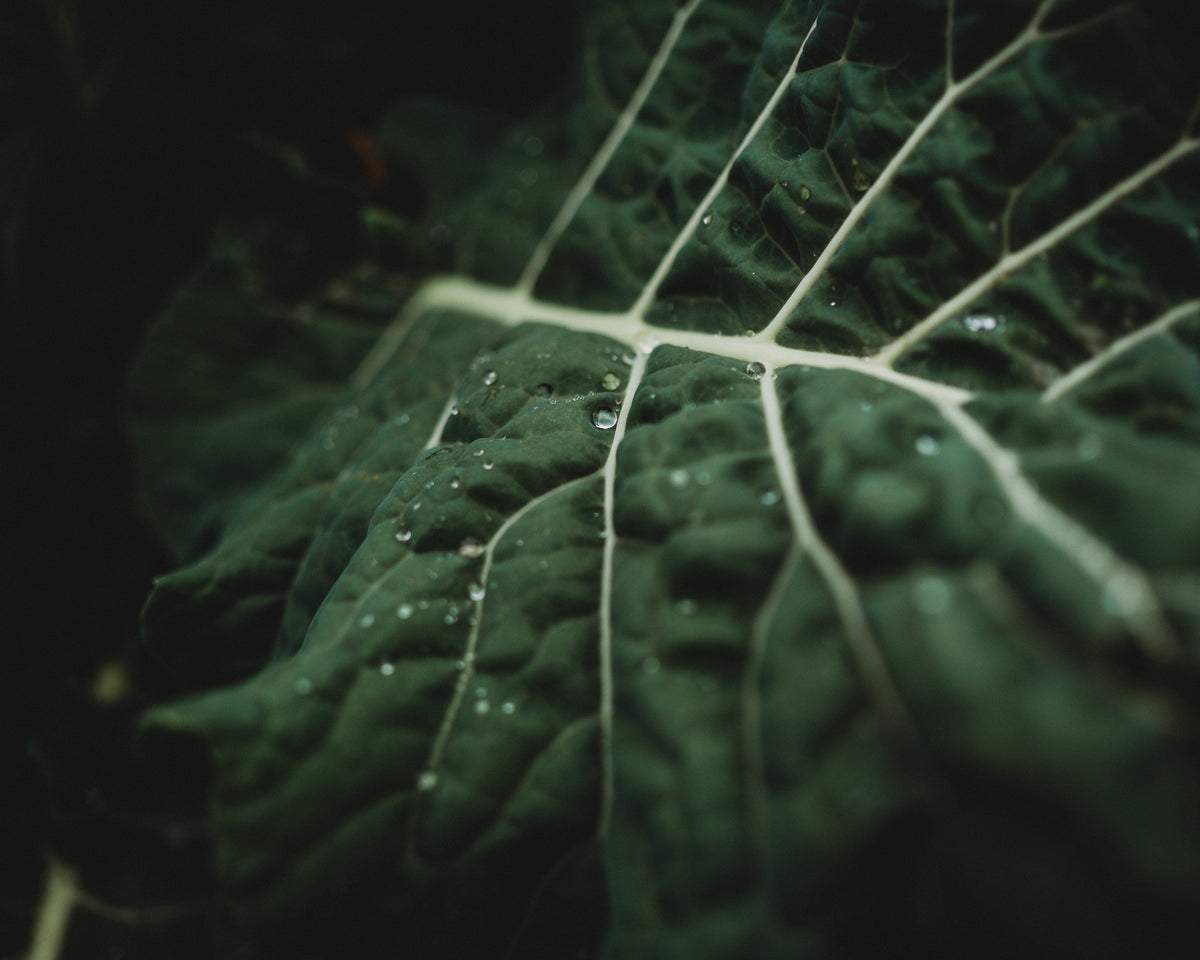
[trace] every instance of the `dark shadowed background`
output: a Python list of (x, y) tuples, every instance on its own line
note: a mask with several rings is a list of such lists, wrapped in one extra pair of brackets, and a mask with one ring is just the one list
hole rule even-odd
[(123, 378), (147, 323), (202, 254), (215, 224), (228, 217), (281, 219), (299, 228), (330, 262), (351, 261), (363, 252), (358, 211), (365, 202), (414, 217), (423, 201), (417, 188), (375, 165), (370, 133), (386, 105), (410, 96), (432, 96), (513, 117), (530, 112), (563, 77), (571, 61), (570, 5), (557, 0), (473, 0), (428, 4), (366, 0), (239, 0), (168, 4), (139, 0), (14, 0), (0, 12), (0, 313), (4, 321), (4, 471), (11, 487), (4, 556), (6, 703), (0, 736), (0, 957), (21, 956), (27, 945), (49, 855), (80, 869), (84, 888), (116, 907), (195, 902), (195, 911), (104, 917), (104, 907), (76, 912), (64, 957), (236, 956), (209, 908), (204, 838), (186, 809), (163, 821), (170, 799), (152, 795), (127, 746), (132, 721), (143, 707), (180, 689), (180, 682), (141, 653), (137, 615), (153, 576), (172, 564), (139, 518), (122, 415)]

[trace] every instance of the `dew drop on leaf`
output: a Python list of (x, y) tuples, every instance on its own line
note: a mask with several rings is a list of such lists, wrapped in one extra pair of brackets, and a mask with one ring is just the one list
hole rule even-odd
[(474, 706), (474, 710), (477, 715), (484, 715), (488, 713), (490, 709), (490, 704), (488, 700), (484, 699), (476, 702)]
[(606, 430), (615, 427), (618, 421), (618, 416), (616, 412), (611, 409), (602, 407), (594, 411), (591, 417), (592, 422), (595, 427)]
[(934, 437), (926, 434), (918, 437), (915, 443), (915, 447), (918, 453), (924, 456), (934, 456), (938, 454), (940, 450), (940, 445)]
[(421, 791), (425, 792), (430, 791), (435, 788), (438, 782), (438, 776), (435, 771), (425, 770), (419, 776), (417, 780), (417, 788)]
[(709, 226), (713, 219), (713, 215), (712, 211), (708, 211), (702, 218), (701, 222), (703, 226)]
[(363, 629), (369, 628), (375, 624), (375, 615), (368, 613), (361, 616), (358, 622), (360, 627), (365, 628)]
[(468, 596), (471, 601), (480, 601), (486, 596), (486, 587), (482, 584), (478, 582), (470, 582), (468, 589)]
[(482, 468), (486, 471), (489, 471), (493, 469), (494, 465), (493, 461), (487, 460), (482, 464)]
[(512, 715), (515, 711), (516, 708), (514, 703), (510, 701), (506, 701), (501, 706), (501, 711), (507, 715)]
[(551, 384), (543, 382), (538, 384), (535, 390), (536, 396), (543, 398), (550, 397), (553, 393), (553, 387)]
[(407, 542), (411, 539), (412, 535), (411, 531), (409, 529), (402, 527), (395, 532), (395, 539), (399, 542)]
[(478, 539), (473, 537), (467, 537), (462, 540), (459, 546), (458, 551), (459, 555), (465, 558), (472, 559), (477, 558), (483, 555), (486, 549), (484, 543)]
[(484, 373), (482, 380), (484, 384), (489, 386), (495, 384), (498, 378), (496, 371), (490, 370)]
[(671, 472), (670, 477), (670, 482), (673, 487), (680, 488), (684, 487), (689, 483), (690, 475), (686, 469), (676, 469)]
[(760, 501), (763, 505), (771, 506), (779, 502), (781, 498), (779, 491), (773, 490), (768, 490), (761, 494)]
[(313, 689), (313, 683), (308, 677), (299, 677), (294, 681), (293, 688), (296, 694), (300, 696), (306, 696), (312, 693)]
[(971, 314), (964, 317), (962, 322), (967, 331), (973, 333), (984, 333), (993, 331), (997, 329), (999, 325), (999, 320), (995, 316), (988, 314)]
[(397, 609), (397, 615), (399, 619), (405, 620), (411, 618), (414, 611), (413, 605), (409, 603), (401, 603)]
[(811, 198), (811, 191), (809, 187), (805, 185), (806, 186), (801, 186), (799, 193), (801, 199), (806, 201)]
[(606, 372), (602, 378), (601, 382), (602, 388), (609, 391), (616, 390), (620, 385), (620, 377), (612, 372)]
[(745, 369), (746, 374), (753, 380), (760, 382), (765, 373), (766, 369), (764, 364), (758, 361), (753, 361), (748, 363)]
[(387, 661), (383, 661), (379, 667), (379, 671), (384, 677), (392, 676), (395, 672), (395, 668), (393, 664)]

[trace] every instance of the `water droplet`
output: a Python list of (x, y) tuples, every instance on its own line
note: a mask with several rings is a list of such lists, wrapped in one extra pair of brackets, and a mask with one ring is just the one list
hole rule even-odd
[(460, 481), (458, 477), (453, 477), (450, 482), (451, 489), (458, 489), (460, 485)]
[(670, 482), (673, 487), (681, 488), (687, 485), (690, 479), (690, 473), (685, 469), (676, 469), (671, 472), (670, 477)]
[(762, 493), (759, 499), (763, 505), (771, 506), (779, 502), (782, 497), (778, 491), (771, 489)]
[(698, 603), (692, 599), (681, 599), (675, 605), (676, 612), (681, 616), (690, 617), (696, 615), (699, 609)]
[(934, 576), (922, 576), (915, 583), (913, 589), (913, 603), (919, 611), (926, 614), (939, 614), (944, 612), (948, 609), (950, 602), (950, 590), (944, 580)]
[(407, 542), (411, 539), (412, 535), (411, 531), (407, 528), (401, 527), (396, 532), (394, 536), (397, 541), (402, 543)]
[(709, 211), (704, 214), (701, 221), (702, 225), (706, 227), (710, 225), (713, 219), (713, 215), (712, 211)]
[(379, 665), (379, 671), (384, 677), (392, 676), (395, 672), (395, 666), (386, 660)]
[(419, 776), (417, 780), (417, 789), (424, 792), (430, 791), (435, 788), (438, 782), (438, 777), (437, 773), (431, 770), (425, 770)]
[(486, 596), (486, 587), (482, 584), (478, 582), (471, 582), (468, 587), (468, 596), (471, 601), (480, 601)]
[(515, 711), (516, 708), (514, 703), (510, 701), (506, 701), (501, 706), (501, 711), (507, 715), (512, 715)]
[(618, 416), (616, 412), (609, 408), (602, 407), (595, 410), (592, 414), (591, 421), (596, 428), (605, 430), (614, 428), (618, 421)]
[(873, 409), (873, 403), (868, 400), (862, 400), (859, 405), (859, 409), (863, 412), (871, 412)]
[(294, 692), (300, 696), (306, 696), (312, 693), (314, 686), (312, 681), (306, 677), (300, 677), (295, 680), (293, 686)]
[(479, 700), (474, 704), (474, 710), (477, 715), (484, 715), (488, 713), (490, 709), (490, 703), (485, 699)]
[(479, 457), (483, 456), (485, 451), (481, 446), (473, 451), (473, 456)]
[(368, 613), (361, 616), (358, 622), (360, 627), (365, 628), (363, 629), (369, 628), (375, 624), (375, 615)]
[(745, 373), (754, 381), (761, 381), (766, 371), (766, 366), (762, 363), (758, 361), (753, 361), (748, 363), (745, 369)]
[(987, 314), (971, 314), (964, 317), (962, 322), (967, 331), (974, 333), (981, 333), (990, 332), (996, 330), (999, 325), (997, 317)]
[(473, 537), (467, 537), (462, 540), (458, 549), (459, 555), (465, 558), (472, 559), (482, 556), (486, 552), (486, 547), (484, 543), (478, 539)]
[(481, 467), (486, 471), (489, 471), (493, 469), (494, 465), (493, 461), (489, 460), (485, 460)]
[(644, 673), (651, 675), (656, 674), (660, 669), (660, 661), (655, 657), (647, 657), (642, 662), (641, 667)]
[(830, 300), (828, 305), (832, 308), (837, 306), (837, 301), (835, 300)]
[(927, 456), (934, 456), (938, 454), (940, 450), (940, 444), (933, 436), (925, 434), (918, 437), (915, 442), (915, 448), (920, 455)]
[(457, 623), (458, 619), (457, 611), (452, 610), (446, 613), (443, 618), (443, 622), (447, 625), (453, 625)]
[(855, 168), (852, 179), (854, 189), (859, 192), (867, 190), (871, 182), (869, 176), (860, 168)]
[(553, 393), (553, 387), (551, 384), (543, 382), (538, 384), (535, 390), (536, 396), (543, 398), (550, 397)]
[(609, 391), (616, 390), (620, 385), (621, 381), (619, 376), (612, 372), (606, 372), (602, 378), (601, 382), (602, 388)]
[(734, 219), (729, 222), (729, 231), (734, 237), (739, 238), (744, 234), (744, 227), (740, 220)]
[(801, 199), (806, 201), (810, 199), (812, 194), (810, 188), (805, 185), (801, 186), (799, 194)]
[(396, 613), (398, 617), (403, 620), (410, 619), (414, 611), (413, 605), (409, 603), (403, 603), (398, 606)]

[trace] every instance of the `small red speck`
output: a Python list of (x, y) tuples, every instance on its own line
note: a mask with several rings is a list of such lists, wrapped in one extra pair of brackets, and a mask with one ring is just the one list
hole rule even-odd
[(372, 187), (377, 188), (383, 185), (387, 179), (387, 169), (382, 150), (378, 142), (371, 134), (359, 129), (351, 129), (346, 131), (346, 141), (358, 157), (364, 167), (368, 180)]

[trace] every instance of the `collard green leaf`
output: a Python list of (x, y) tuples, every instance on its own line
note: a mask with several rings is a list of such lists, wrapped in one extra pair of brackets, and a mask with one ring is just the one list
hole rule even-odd
[[(159, 582), (147, 608), (148, 639), (199, 685), (238, 681), (152, 713), (148, 728), (201, 739), (213, 756), (212, 817), (220, 882), (265, 955), (336, 955), (352, 929), (396, 954), (648, 957), (876, 957), (904, 944), (932, 955), (1111, 956), (1160, 949), (1191, 927), (1200, 895), (1200, 794), (1195, 697), (1200, 636), (1200, 228), (1200, 81), (1181, 29), (1157, 4), (942, 0), (626, 3), (588, 5), (574, 105), (526, 122), (483, 156), (451, 156), (430, 229), (452, 247), (452, 269), (346, 317), (309, 306), (284, 316), (217, 258), (169, 309), (137, 372), (138, 432), (151, 502), (187, 565)], [(385, 134), (395, 158), (438, 172), (420, 143), (425, 107), (395, 113)]]

